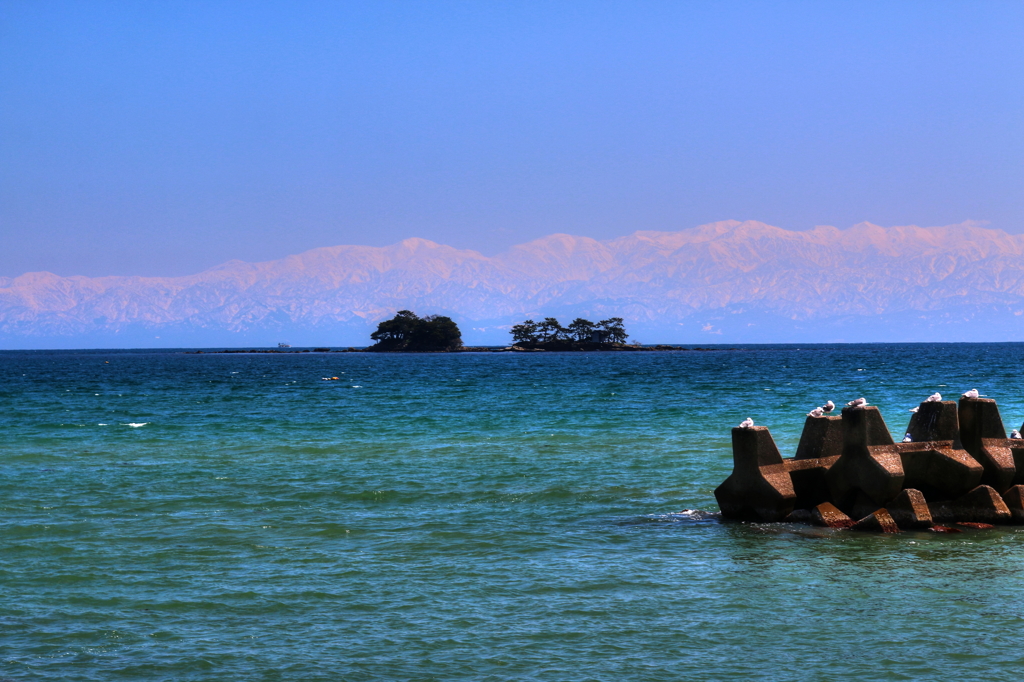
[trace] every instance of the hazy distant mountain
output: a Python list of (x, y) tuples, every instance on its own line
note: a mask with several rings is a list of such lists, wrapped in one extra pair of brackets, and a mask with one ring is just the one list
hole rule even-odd
[(321, 248), (262, 264), (233, 261), (192, 276), (169, 278), (123, 277), (63, 277), (44, 272), (0, 279), (0, 342), (4, 347), (269, 344), (286, 340), (296, 344), (365, 345), (370, 328), (399, 309), (452, 315), (462, 326), (467, 343), (504, 343), (508, 338), (505, 326), (528, 317), (624, 317), (633, 336), (644, 342), (758, 342), (849, 340), (1017, 340), (1024, 325), (1024, 238), (968, 223), (943, 227), (880, 227), (865, 222), (843, 231), (829, 226), (798, 233), (757, 222), (724, 221), (677, 232), (641, 232), (609, 241), (557, 234), (520, 245), (493, 257), (413, 238), (388, 247), (340, 246)]

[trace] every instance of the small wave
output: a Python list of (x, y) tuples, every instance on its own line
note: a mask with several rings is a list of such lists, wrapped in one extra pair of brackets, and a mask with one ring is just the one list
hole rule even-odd
[(718, 520), (722, 518), (722, 514), (719, 512), (715, 512), (692, 509), (685, 509), (679, 512), (667, 514), (670, 516), (700, 521), (711, 520)]
[(709, 522), (719, 522), (722, 518), (722, 513), (691, 509), (685, 509), (681, 511), (659, 514), (653, 514), (619, 520), (618, 525), (624, 526), (654, 524), (704, 523)]
[(148, 422), (146, 423), (133, 423), (121, 424), (127, 426), (134, 428), (139, 428), (144, 426), (148, 424)]

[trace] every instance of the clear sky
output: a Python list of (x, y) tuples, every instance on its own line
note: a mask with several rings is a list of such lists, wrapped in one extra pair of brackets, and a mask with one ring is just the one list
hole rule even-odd
[(949, 224), (973, 218), (1014, 233), (1024, 231), (1024, 6), (1021, 2), (421, 2), (13, 2), (0, 2), (0, 276), (42, 269), (62, 274), (189, 274), (230, 259), (269, 260), (315, 247), (342, 244), (386, 245), (414, 235), (489, 254), (554, 231), (609, 238), (640, 230), (677, 230), (720, 219), (757, 219), (794, 230), (821, 224)]

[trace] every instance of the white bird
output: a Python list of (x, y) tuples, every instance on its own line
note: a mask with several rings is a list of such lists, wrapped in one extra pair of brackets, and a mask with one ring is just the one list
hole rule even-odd
[(907, 443), (912, 442), (911, 434), (909, 432), (907, 433), (906, 433), (902, 441), (902, 442)]
[(1021, 433), (1017, 430), (1015, 429), (1011, 431), (1010, 438), (1013, 439), (1021, 439), (1022, 437)]
[(832, 400), (828, 400), (822, 407), (822, 409), (825, 413), (829, 413), (834, 410), (835, 406)]
[(972, 389), (962, 394), (962, 397), (972, 399), (979, 398), (979, 393), (977, 389)]
[(815, 417), (819, 417), (823, 415), (823, 408), (819, 407), (815, 407), (813, 410), (808, 413), (808, 416)]
[(913, 413), (917, 413), (919, 411), (919, 407), (914, 407), (909, 410), (909, 412)]
[(858, 408), (867, 405), (867, 400), (862, 397), (857, 399), (856, 399), (847, 403), (848, 407)]
[(755, 425), (752, 419), (748, 417), (744, 421), (739, 424), (739, 428), (751, 428)]
[(927, 398), (925, 402), (942, 402), (942, 397), (940, 393), (936, 392)]

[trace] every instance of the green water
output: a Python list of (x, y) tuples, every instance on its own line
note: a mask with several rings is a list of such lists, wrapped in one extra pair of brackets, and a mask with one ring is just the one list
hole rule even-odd
[(1024, 395), (1018, 375), (1024, 344), (788, 347), (688, 353), (387, 355), (352, 354), (194, 355), (162, 352), (0, 353), (0, 679), (31, 680), (817, 680), (1016, 679), (1024, 657), (1024, 528), (956, 534), (866, 535), (776, 524), (722, 523), (712, 492), (731, 470), (730, 428), (748, 416), (770, 428), (784, 454), (793, 454), (806, 411), (827, 399), (843, 402), (863, 395), (880, 408), (894, 434), (901, 435), (911, 406), (936, 390), (954, 398), (970, 387), (997, 399), (1008, 429), (1024, 419)]

